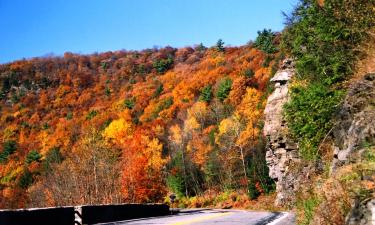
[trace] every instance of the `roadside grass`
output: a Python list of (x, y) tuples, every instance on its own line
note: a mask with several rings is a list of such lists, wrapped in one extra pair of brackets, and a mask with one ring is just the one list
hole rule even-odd
[[(276, 197), (276, 193), (274, 192), (267, 194), (261, 194), (257, 199), (251, 200), (245, 191), (236, 191), (230, 190), (228, 191), (219, 192), (213, 191), (208, 191), (200, 196), (188, 197), (190, 198), (183, 197), (176, 200), (172, 207), (185, 208), (210, 208), (229, 209), (231, 208), (236, 209), (240, 209), (262, 211), (286, 211), (286, 209), (281, 207), (276, 207), (274, 204)], [(166, 198), (165, 203), (170, 204), (169, 198)]]

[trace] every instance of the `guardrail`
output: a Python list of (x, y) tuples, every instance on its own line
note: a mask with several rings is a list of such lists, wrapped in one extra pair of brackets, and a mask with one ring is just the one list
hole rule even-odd
[(169, 206), (164, 204), (121, 204), (119, 205), (87, 205), (71, 207), (62, 207), (40, 208), (27, 209), (9, 210), (0, 210), (0, 224), (3, 225), (72, 225), (80, 225), (111, 222), (133, 219), (169, 215), (170, 211)]
[(6, 210), (0, 210), (0, 224), (3, 225), (53, 225), (65, 225), (74, 224), (74, 207), (58, 207), (54, 208), (38, 208), (28, 209)]

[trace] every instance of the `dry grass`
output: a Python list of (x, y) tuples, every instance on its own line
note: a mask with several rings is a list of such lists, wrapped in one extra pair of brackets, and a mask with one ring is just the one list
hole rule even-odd
[(357, 66), (357, 70), (353, 77), (354, 80), (362, 78), (362, 76), (371, 72), (375, 72), (375, 47), (374, 49), (375, 43), (375, 29), (374, 29), (370, 31), (369, 32), (369, 39), (362, 45), (361, 46), (360, 52), (364, 52), (364, 58), (358, 61)]
[(237, 209), (241, 209), (263, 211), (285, 211), (285, 208), (275, 207), (274, 205), (276, 193), (265, 195), (264, 194), (260, 196), (255, 200), (251, 200), (244, 191), (237, 191), (215, 192), (211, 191), (207, 192), (200, 196), (179, 199), (174, 203), (173, 207), (188, 208), (210, 208), (231, 209), (229, 208)]
[[(312, 179), (311, 184), (305, 184), (304, 186), (306, 190), (301, 190), (302, 193), (299, 197), (299, 201), (302, 202), (311, 199), (316, 199), (319, 203), (316, 207), (312, 209), (313, 219), (306, 224), (321, 224), (339, 225), (345, 223), (345, 218), (355, 201), (359, 201), (360, 202), (368, 198), (375, 198), (375, 146), (365, 148), (364, 152), (359, 151), (357, 156), (352, 156), (357, 159), (355, 163), (349, 164), (338, 169), (334, 174), (329, 177), (319, 175)], [(297, 214), (300, 223), (302, 221), (306, 218), (306, 208), (298, 208)]]

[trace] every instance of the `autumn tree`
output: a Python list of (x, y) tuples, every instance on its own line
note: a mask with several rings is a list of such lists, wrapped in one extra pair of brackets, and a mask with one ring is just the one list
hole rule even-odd
[[(51, 205), (60, 206), (64, 205), (89, 204), (118, 203), (121, 201), (120, 191), (119, 168), (118, 160), (119, 158), (119, 152), (114, 148), (109, 148), (100, 133), (96, 130), (90, 130), (79, 142), (69, 157), (60, 164), (49, 164), (51, 171), (47, 171), (43, 179), (32, 188), (31, 187), (32, 194), (36, 199), (30, 201), (35, 205)], [(60, 162), (54, 151), (50, 157), (51, 162)], [(39, 195), (43, 195), (45, 199), (40, 199)]]
[(123, 145), (122, 176), (122, 192), (125, 200), (131, 202), (156, 202), (161, 200), (165, 194), (165, 190), (163, 187), (163, 183), (162, 170), (166, 162), (162, 155), (163, 146), (157, 138), (152, 136), (142, 129), (137, 129), (134, 134), (135, 135)]

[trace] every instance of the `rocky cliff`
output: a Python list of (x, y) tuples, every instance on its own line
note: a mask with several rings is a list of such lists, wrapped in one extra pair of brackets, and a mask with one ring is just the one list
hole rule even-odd
[[(298, 152), (298, 146), (288, 134), (288, 126), (283, 116), (283, 105), (289, 101), (288, 89), (290, 80), (295, 73), (293, 62), (289, 59), (284, 61), (279, 70), (271, 80), (275, 86), (273, 93), (269, 96), (265, 110), (265, 124), (263, 132), (267, 139), (267, 148), (266, 159), (269, 170), (270, 177), (275, 180), (277, 195), (275, 204), (279, 206), (295, 207), (296, 199), (296, 194), (307, 188), (313, 189), (319, 203), (317, 210), (318, 216), (314, 220), (313, 224), (321, 224), (322, 221), (326, 221), (330, 214), (330, 210), (334, 212), (342, 212), (346, 217), (346, 224), (374, 224), (375, 218), (375, 150), (374, 146), (375, 140), (375, 73), (369, 73), (354, 81), (348, 86), (347, 94), (334, 119), (335, 124), (327, 136), (328, 149), (333, 152), (331, 159), (320, 159), (318, 163), (305, 164), (300, 158)], [(340, 204), (349, 204), (348, 210), (332, 209)], [(328, 176), (324, 175), (323, 164), (330, 167)], [(331, 221), (340, 221), (335, 213)], [(336, 184), (338, 189), (332, 188), (332, 184)], [(314, 179), (309, 175), (314, 173)]]
[(366, 194), (356, 195), (352, 204), (352, 208), (346, 219), (346, 224), (354, 225), (361, 224), (359, 225), (375, 224), (375, 132), (375, 73), (368, 73), (360, 79), (352, 83), (342, 106), (336, 117), (336, 125), (333, 129), (334, 151), (334, 156), (331, 168), (331, 176), (336, 176), (351, 167), (353, 167), (360, 171), (361, 176), (359, 180), (362, 192)]
[(355, 154), (363, 152), (365, 146), (375, 142), (375, 72), (367, 74), (361, 79), (353, 83), (349, 89), (347, 96), (336, 118), (336, 125), (333, 130), (334, 148), (334, 157), (332, 165), (332, 172), (342, 165), (347, 164), (356, 159)]
[(288, 100), (288, 87), (289, 81), (293, 76), (295, 72), (293, 61), (287, 58), (282, 64), (279, 70), (271, 80), (275, 85), (275, 89), (271, 95), (269, 96), (265, 110), (265, 124), (263, 132), (267, 139), (267, 146), (266, 159), (269, 170), (270, 177), (274, 179), (276, 183), (277, 198), (276, 199), (276, 205), (291, 205), (295, 202), (294, 195), (295, 189), (297, 188), (297, 184), (295, 181), (295, 175), (290, 168), (293, 166), (294, 162), (299, 161), (297, 144), (288, 136), (288, 130), (287, 125), (283, 117), (283, 106)]

